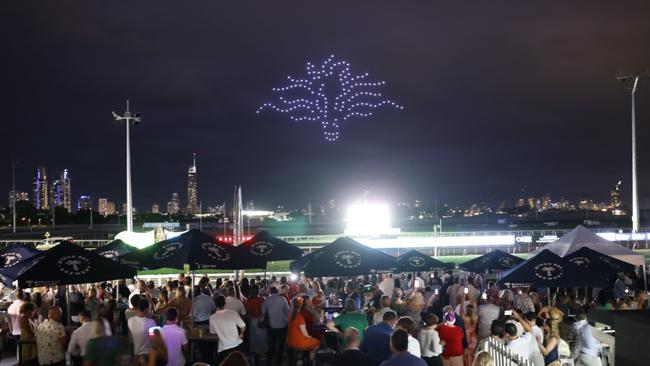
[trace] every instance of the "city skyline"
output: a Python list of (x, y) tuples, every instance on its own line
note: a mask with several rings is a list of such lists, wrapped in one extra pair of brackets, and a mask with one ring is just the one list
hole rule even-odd
[[(433, 202), (435, 197), (464, 207), (488, 199), (514, 201), (523, 186), (529, 195), (565, 196), (575, 200), (585, 194), (605, 200), (611, 185), (621, 179), (623, 192), (631, 192), (629, 89), (615, 79), (619, 72), (642, 72), (650, 66), (650, 3), (628, 0), (596, 6), (539, 2), (473, 5), (418, 2), (406, 6), (385, 1), (317, 4), (256, 2), (254, 12), (242, 4), (209, 4), (172, 11), (164, 1), (157, 5), (161, 16), (149, 19), (150, 4), (132, 4), (128, 12), (116, 6), (83, 4), (73, 13), (52, 4), (42, 4), (37, 11), (28, 4), (10, 3), (1, 38), (11, 56), (0, 60), (7, 71), (1, 102), (7, 138), (0, 190), (11, 191), (10, 158), (18, 160), (16, 190), (31, 192), (33, 167), (48, 166), (51, 182), (64, 167), (74, 177), (73, 195), (88, 194), (118, 202), (124, 201), (124, 131), (113, 122), (110, 111), (121, 110), (129, 98), (148, 121), (131, 129), (134, 206), (148, 209), (156, 201), (163, 209), (173, 191), (185, 198), (188, 153), (197, 152), (201, 157), (200, 199), (205, 207), (228, 200), (233, 186), (242, 185), (245, 199), (254, 199), (259, 207), (289, 206), (300, 207), (334, 197), (340, 202), (352, 201), (363, 188), (390, 202), (418, 199)], [(306, 61), (318, 63), (332, 53), (389, 85), (382, 92), (405, 107), (400, 111), (386, 109), (369, 119), (346, 120), (344, 134), (334, 143), (323, 141), (321, 127), (307, 124), (298, 127), (282, 115), (254, 113), (283, 77), (303, 68)], [(650, 145), (642, 142), (650, 138), (650, 93), (644, 80), (637, 95), (638, 123), (639, 194), (642, 208), (650, 208), (650, 171), (643, 162), (650, 158)], [(46, 20), (37, 15), (44, 11), (51, 15)], [(389, 24), (402, 24), (398, 31)], [(168, 27), (181, 21), (182, 27)]]

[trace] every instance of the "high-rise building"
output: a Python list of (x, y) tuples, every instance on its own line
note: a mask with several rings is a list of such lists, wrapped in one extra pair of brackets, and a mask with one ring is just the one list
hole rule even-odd
[(590, 198), (586, 196), (583, 196), (580, 201), (579, 204), (579, 209), (582, 210), (591, 210), (593, 206), (593, 200)]
[(156, 203), (155, 202), (152, 206), (151, 212), (155, 214), (156, 214), (160, 213), (159, 205)]
[[(126, 215), (128, 211), (127, 204), (128, 203), (124, 203), (122, 206), (122, 214), (125, 215)], [(135, 206), (133, 206), (132, 209), (132, 213), (135, 214), (137, 213), (137, 210)]]
[(89, 195), (81, 195), (78, 200), (77, 207), (79, 211), (83, 210), (87, 210), (91, 209), (91, 204), (92, 206), (91, 200), (91, 196)]
[(174, 192), (170, 201), (168, 201), (167, 206), (167, 213), (170, 214), (178, 214), (180, 210), (180, 202), (178, 193)]
[(23, 201), (29, 201), (29, 193), (27, 192), (22, 192), (18, 191), (14, 192), (15, 191), (10, 191), (9, 194), (9, 206), (7, 207), (13, 207), (14, 203), (14, 199), (16, 202)]
[(56, 207), (60, 206), (65, 208), (68, 212), (72, 212), (71, 180), (67, 169), (64, 169), (60, 175), (58, 179), (53, 182), (51, 187), (50, 194), (51, 204)]
[(622, 182), (618, 181), (613, 190), (610, 191), (611, 199), (610, 208), (613, 209), (620, 208), (621, 204), (621, 195), (620, 186)]
[(527, 200), (527, 205), (530, 210), (531, 208), (531, 210), (536, 208), (536, 201), (535, 197), (529, 197)]
[(198, 198), (197, 175), (196, 156), (196, 152), (193, 155), (193, 164), (189, 167), (188, 172), (187, 197), (188, 202), (187, 209), (187, 214), (194, 214), (198, 213)]
[(550, 194), (546, 194), (542, 199), (541, 208), (543, 210), (548, 210), (551, 208), (552, 204)]
[(108, 208), (108, 200), (105, 198), (99, 198), (98, 201), (98, 213), (103, 216), (105, 217), (109, 215)]
[(108, 201), (107, 204), (107, 215), (112, 215), (116, 214), (116, 206), (115, 202)]
[(36, 170), (33, 183), (33, 195), (34, 205), (37, 210), (49, 209), (48, 192), (48, 179), (47, 168), (42, 166), (38, 166)]

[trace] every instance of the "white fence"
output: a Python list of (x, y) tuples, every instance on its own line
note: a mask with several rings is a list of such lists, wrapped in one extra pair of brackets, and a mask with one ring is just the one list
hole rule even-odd
[(492, 357), (494, 366), (532, 366), (532, 364), (529, 360), (522, 357), (518, 355), (514, 354), (503, 344), (490, 338), (486, 344), (486, 350)]

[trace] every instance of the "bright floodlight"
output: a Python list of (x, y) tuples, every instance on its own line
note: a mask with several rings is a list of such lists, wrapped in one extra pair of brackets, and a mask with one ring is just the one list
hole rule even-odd
[(391, 228), (389, 210), (388, 205), (378, 204), (359, 203), (361, 204), (353, 204), (349, 206), (347, 214), (347, 227), (345, 231), (345, 235), (381, 235), (398, 233), (399, 229)]

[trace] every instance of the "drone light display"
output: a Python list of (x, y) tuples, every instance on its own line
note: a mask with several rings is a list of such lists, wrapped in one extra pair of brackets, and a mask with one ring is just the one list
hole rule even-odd
[(320, 123), (326, 140), (332, 142), (337, 141), (340, 136), (340, 123), (354, 117), (371, 117), (375, 109), (385, 105), (400, 109), (404, 108), (393, 101), (384, 98), (378, 89), (386, 83), (382, 81), (378, 82), (367, 81), (368, 73), (356, 75), (351, 74), (349, 62), (335, 60), (335, 56), (331, 55), (318, 67), (308, 62), (306, 66), (306, 77), (302, 78), (287, 77), (289, 84), (272, 90), (278, 94), (277, 101), (272, 103), (265, 103), (256, 110), (258, 114), (268, 109), (287, 114), (292, 121), (311, 121)]

